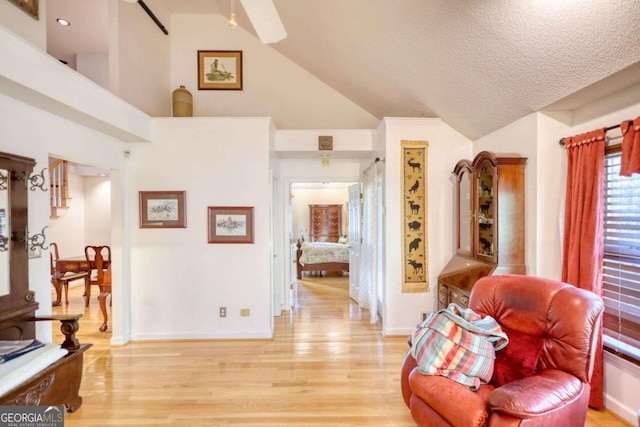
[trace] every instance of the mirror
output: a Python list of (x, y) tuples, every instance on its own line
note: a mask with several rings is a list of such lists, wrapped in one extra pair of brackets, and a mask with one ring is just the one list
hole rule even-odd
[(10, 210), (9, 203), (9, 172), (4, 169), (0, 169), (0, 297), (10, 293), (9, 260), (10, 255), (9, 244), (10, 244), (9, 233)]
[(458, 227), (460, 235), (459, 236), (459, 250), (467, 253), (471, 253), (471, 237), (472, 233), (471, 229), (472, 225), (471, 220), (472, 207), (471, 202), (471, 176), (469, 171), (463, 170), (460, 176), (458, 200), (459, 211), (459, 215), (458, 219), (459, 223)]

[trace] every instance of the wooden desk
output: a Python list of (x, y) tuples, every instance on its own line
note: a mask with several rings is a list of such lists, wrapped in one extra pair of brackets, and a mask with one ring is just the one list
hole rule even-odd
[[(58, 260), (55, 265), (55, 277), (61, 277), (67, 273), (71, 272), (73, 273), (86, 272), (90, 272), (90, 267), (85, 257), (80, 256), (68, 258)], [(61, 283), (57, 280), (54, 279), (53, 284), (56, 291), (56, 299), (52, 306), (59, 306), (61, 303)], [(85, 280), (85, 288), (87, 284)]]
[[(90, 273), (92, 268), (96, 268), (94, 261), (88, 262), (85, 256), (75, 256), (77, 257), (61, 258), (56, 261), (55, 270), (58, 277), (63, 275), (68, 272), (81, 272), (85, 271)], [(110, 262), (105, 259), (103, 265), (107, 270), (104, 277), (104, 283), (98, 298), (103, 316), (103, 323), (99, 329), (103, 332), (107, 329), (106, 297), (111, 294), (111, 275)], [(56, 301), (53, 305), (59, 305), (61, 300), (61, 286), (59, 282), (54, 281), (54, 287), (56, 291)], [(85, 283), (85, 290), (86, 306), (88, 306), (90, 300), (91, 286)]]

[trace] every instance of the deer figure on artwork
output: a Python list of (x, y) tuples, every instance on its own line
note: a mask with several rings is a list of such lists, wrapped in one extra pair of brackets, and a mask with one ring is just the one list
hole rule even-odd
[(416, 172), (416, 169), (419, 173), (421, 170), (421, 163), (413, 161), (416, 159), (412, 158), (408, 160), (408, 164), (411, 168), (412, 166), (412, 172)]

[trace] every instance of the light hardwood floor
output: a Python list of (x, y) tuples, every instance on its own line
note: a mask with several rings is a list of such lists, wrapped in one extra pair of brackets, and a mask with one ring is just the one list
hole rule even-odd
[[(245, 340), (166, 342), (134, 342), (122, 347), (109, 346), (110, 334), (97, 331), (101, 321), (97, 300), (93, 297), (89, 309), (83, 306), (82, 287), (71, 287), (69, 307), (54, 308), (55, 313), (84, 313), (78, 335), (80, 341), (95, 344), (85, 355), (84, 375), (81, 390), (83, 405), (76, 413), (65, 415), (65, 427), (118, 426), (256, 426), (264, 427), (415, 426), (400, 394), (399, 371), (407, 346), (405, 337), (382, 337), (379, 325), (368, 324), (368, 312), (360, 310), (348, 297), (347, 281), (343, 278), (317, 278), (300, 281), (294, 292), (295, 309), (275, 320), (275, 338), (271, 340)], [(589, 411), (587, 426), (623, 427), (627, 425), (606, 412)], [(54, 340), (61, 343), (60, 335), (56, 330)]]

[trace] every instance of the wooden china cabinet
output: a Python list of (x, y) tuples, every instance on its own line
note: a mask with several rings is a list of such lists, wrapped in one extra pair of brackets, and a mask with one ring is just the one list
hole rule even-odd
[(309, 205), (310, 220), (310, 241), (315, 242), (338, 242), (341, 234), (342, 226), (342, 204), (332, 204), (330, 205)]
[(502, 274), (526, 274), (525, 256), (524, 199), (525, 169), (527, 158), (514, 154), (496, 154), (483, 150), (472, 161), (462, 160), (457, 163), (453, 171), (456, 180), (455, 191), (455, 208), (456, 252), (438, 277), (438, 309), (444, 308), (452, 302), (467, 308), (471, 290), (476, 281), (483, 276)]

